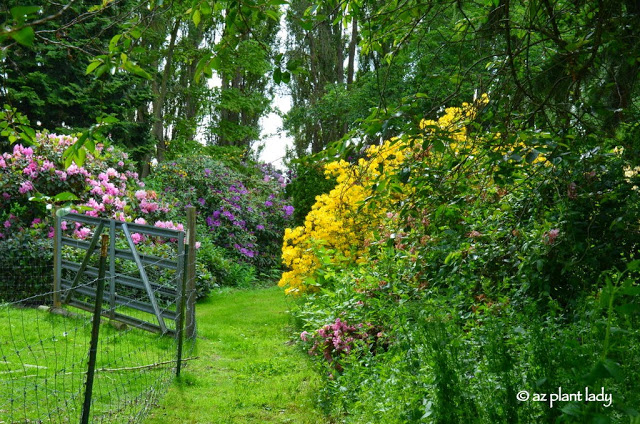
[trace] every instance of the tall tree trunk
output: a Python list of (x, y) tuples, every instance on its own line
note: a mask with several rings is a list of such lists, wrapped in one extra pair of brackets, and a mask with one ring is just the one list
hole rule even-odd
[(335, 33), (334, 38), (336, 41), (337, 50), (336, 48), (336, 82), (341, 86), (344, 82), (344, 57), (342, 37), (342, 25), (341, 21), (334, 26)]
[(355, 57), (358, 34), (357, 17), (353, 17), (352, 26), (351, 39), (349, 44), (348, 53), (347, 81), (347, 87), (351, 86), (353, 82), (354, 77)]
[(163, 111), (167, 93), (167, 86), (173, 63), (173, 57), (177, 35), (180, 23), (180, 19), (176, 18), (175, 22), (170, 35), (170, 40), (165, 59), (165, 63), (162, 76), (160, 83), (158, 83), (157, 78), (153, 80), (152, 87), (154, 93), (153, 108), (153, 116), (154, 120), (152, 130), (152, 134), (156, 141), (156, 157), (159, 162), (163, 161), (165, 156), (166, 146), (164, 130), (164, 118)]

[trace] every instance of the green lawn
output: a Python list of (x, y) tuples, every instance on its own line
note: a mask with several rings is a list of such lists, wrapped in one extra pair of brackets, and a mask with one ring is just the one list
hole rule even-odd
[[(0, 306), (0, 423), (46, 422), (57, 423), (78, 422), (83, 401), (91, 327), (91, 314), (72, 308), (68, 308), (76, 315), (71, 317), (56, 315), (30, 307), (22, 307), (4, 304)], [(92, 422), (125, 423), (132, 417), (142, 414), (148, 402), (171, 377), (173, 364), (143, 369), (137, 367), (173, 360), (175, 356), (175, 340), (171, 337), (166, 337), (133, 328), (121, 331), (109, 325), (101, 325), (91, 412)]]
[(196, 350), (191, 356), (199, 356), (198, 360), (189, 361), (180, 378), (174, 383), (147, 419), (147, 424), (218, 423), (327, 423), (326, 419), (314, 405), (314, 390), (318, 383), (316, 374), (310, 369), (308, 359), (289, 340), (287, 308), (287, 300), (280, 289), (275, 287), (267, 289), (239, 290), (226, 290), (215, 292), (204, 302), (197, 305), (198, 338)]

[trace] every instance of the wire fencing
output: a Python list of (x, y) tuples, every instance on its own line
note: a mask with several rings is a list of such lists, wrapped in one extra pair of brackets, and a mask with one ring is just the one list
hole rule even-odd
[[(89, 399), (88, 421), (94, 423), (139, 423), (179, 371), (179, 353), (184, 361), (194, 348), (194, 339), (190, 339), (182, 354), (176, 324), (181, 320), (174, 320), (164, 335), (109, 319), (109, 317), (140, 313), (133, 303), (140, 300), (133, 292), (115, 306), (106, 305), (98, 314), (102, 316), (95, 352), (95, 365), (89, 368), (93, 316), (95, 312), (66, 306), (56, 307), (53, 303), (54, 295), (53, 286), (54, 266), (51, 242), (44, 242), (36, 249), (13, 252), (10, 258), (0, 258), (0, 423), (78, 423), (83, 415), (83, 405), (87, 391), (87, 374), (95, 374)], [(166, 288), (159, 284), (152, 284), (153, 295), (159, 300), (162, 309), (179, 315), (182, 310), (181, 297), (165, 297)], [(100, 275), (85, 274), (75, 288), (79, 294), (96, 291)], [(147, 275), (155, 275), (159, 273), (157, 264), (146, 263), (143, 268)], [(92, 258), (92, 268), (97, 268), (97, 258)], [(177, 258), (186, 263), (188, 258)]]

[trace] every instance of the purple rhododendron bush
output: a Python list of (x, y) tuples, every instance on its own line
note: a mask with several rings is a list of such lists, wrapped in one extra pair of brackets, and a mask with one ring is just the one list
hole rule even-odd
[[(279, 246), (285, 223), (293, 213), (293, 208), (284, 201), (284, 179), (266, 165), (236, 161), (235, 170), (211, 157), (201, 156), (184, 158), (171, 163), (161, 164), (146, 184), (139, 177), (127, 155), (112, 146), (97, 145), (93, 153), (88, 152), (81, 167), (74, 163), (67, 167), (63, 166), (63, 152), (77, 140), (71, 136), (40, 133), (34, 146), (15, 145), (0, 157), (0, 223), (0, 253), (7, 253), (6, 257), (29, 254), (42, 263), (49, 263), (51, 254), (50, 241), (53, 236), (53, 207), (71, 203), (72, 211), (92, 216), (182, 230), (186, 218), (185, 207), (195, 205), (198, 216), (198, 295), (203, 297), (214, 284), (231, 284), (252, 283), (260, 272), (265, 273), (278, 264)], [(68, 223), (62, 220), (62, 231), (81, 240), (91, 236), (92, 229), (77, 223)], [(132, 233), (133, 242), (148, 252), (161, 254), (166, 250), (154, 240), (147, 240), (140, 234)], [(9, 261), (3, 268), (11, 266)]]
[[(280, 267), (281, 245), (285, 227), (292, 221), (293, 209), (285, 196), (286, 178), (267, 164), (261, 164), (243, 159), (241, 154), (233, 155), (223, 154), (224, 149), (214, 150), (210, 156), (185, 157), (162, 163), (158, 166), (149, 182), (164, 199), (171, 199), (171, 207), (167, 217), (178, 220), (186, 206), (194, 205), (198, 212), (198, 238), (202, 243), (199, 255), (220, 283), (228, 285), (241, 285), (250, 283), (260, 274), (271, 276), (272, 272)], [(215, 158), (216, 153), (225, 161)]]

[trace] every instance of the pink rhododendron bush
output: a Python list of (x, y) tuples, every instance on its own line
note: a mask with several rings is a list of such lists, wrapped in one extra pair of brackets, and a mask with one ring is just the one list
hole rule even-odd
[[(293, 214), (293, 207), (288, 204), (284, 195), (286, 182), (283, 176), (267, 165), (211, 151), (209, 156), (185, 157), (161, 164), (149, 178), (146, 185), (140, 179), (126, 153), (110, 146), (97, 145), (93, 153), (88, 152), (81, 166), (74, 163), (64, 168), (63, 152), (77, 140), (73, 137), (43, 133), (37, 135), (37, 143), (32, 146), (15, 145), (0, 157), (0, 193), (2, 200), (0, 207), (0, 251), (10, 250), (22, 258), (28, 251), (39, 252), (36, 262), (49, 265), (53, 232), (53, 208), (69, 205), (73, 211), (95, 217), (107, 218), (171, 229), (183, 230), (186, 206), (196, 206), (198, 220), (198, 296), (205, 296), (214, 283), (226, 285), (244, 285), (256, 282), (258, 274), (268, 274), (279, 265), (279, 252), (284, 229)], [(171, 254), (169, 247), (155, 240), (133, 232), (133, 241), (143, 252), (161, 256)], [(69, 223), (63, 219), (62, 228), (65, 235), (81, 239), (91, 237), (93, 229), (78, 223)], [(5, 267), (14, 268), (15, 257)], [(35, 250), (32, 243), (40, 243)]]
[[(51, 239), (53, 230), (50, 208), (57, 203), (75, 196), (76, 211), (90, 216), (108, 218), (173, 228), (182, 227), (173, 223), (167, 223), (163, 218), (170, 208), (163, 204), (154, 191), (144, 189), (144, 183), (139, 180), (138, 175), (127, 162), (127, 154), (110, 147), (96, 146), (95, 154), (88, 153), (82, 167), (74, 163), (66, 168), (62, 167), (62, 153), (77, 140), (73, 137), (42, 133), (38, 135), (36, 145), (28, 147), (16, 144), (12, 152), (4, 153), (0, 159), (0, 190), (2, 198), (0, 217), (3, 223), (0, 239), (7, 239), (16, 233), (37, 230), (33, 235), (38, 238), (38, 232)], [(73, 229), (75, 236), (82, 239), (89, 235), (90, 230), (79, 226)]]
[[(62, 159), (63, 152), (77, 140), (73, 137), (43, 133), (38, 135), (36, 144), (28, 147), (18, 144), (0, 157), (0, 193), (2, 200), (0, 207), (0, 251), (5, 259), (0, 266), (4, 281), (2, 286), (11, 292), (10, 299), (19, 299), (51, 290), (50, 272), (37, 271), (38, 279), (24, 271), (39, 268), (51, 269), (51, 241), (53, 234), (53, 208), (71, 203), (72, 211), (92, 216), (182, 230), (183, 224), (166, 219), (170, 207), (155, 191), (147, 190), (128, 161), (127, 154), (114, 148), (97, 145), (94, 153), (88, 153), (82, 167), (74, 163), (65, 168)], [(139, 234), (133, 233), (132, 238), (145, 252), (163, 256), (172, 253), (168, 246), (163, 246), (154, 240), (146, 240)], [(61, 228), (65, 235), (85, 240), (92, 235), (93, 228), (77, 223), (66, 222), (63, 217)], [(198, 286), (202, 295), (210, 283), (211, 275), (200, 267)]]

